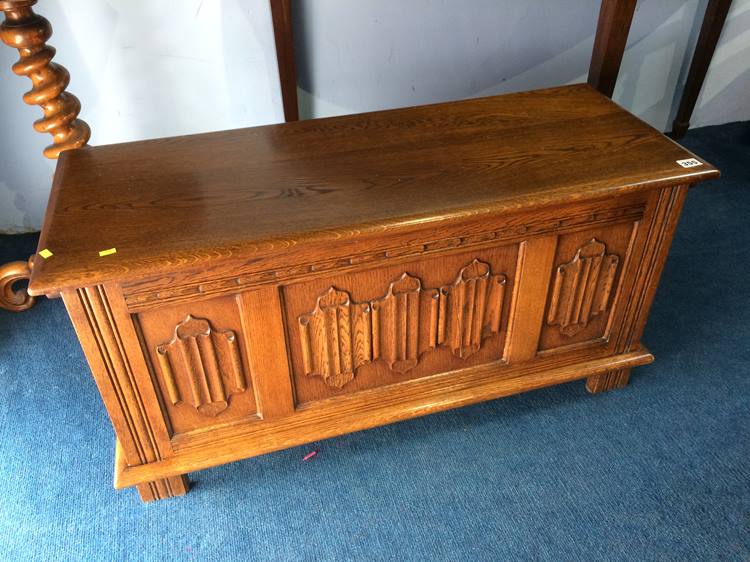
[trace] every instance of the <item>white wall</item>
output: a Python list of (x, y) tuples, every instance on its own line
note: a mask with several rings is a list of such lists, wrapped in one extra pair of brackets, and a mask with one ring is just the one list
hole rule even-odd
[[(267, 0), (43, 0), (34, 9), (51, 21), (55, 33), (49, 43), (59, 50), (55, 59), (71, 71), (70, 91), (82, 100), (82, 116), (91, 126), (94, 145), (250, 126), (283, 121), (279, 82), (269, 4)], [(38, 229), (41, 225), (55, 163), (42, 157), (41, 151), (52, 138), (32, 131), (32, 122), (42, 114), (39, 108), (24, 105), (20, 97), (32, 86), (28, 78), (15, 76), (9, 68), (18, 58), (17, 51), (0, 44), (0, 232), (17, 232)]]
[[(302, 116), (315, 117), (442, 101), (584, 81), (590, 57), (600, 0), (298, 0), (293, 3)], [(71, 91), (83, 101), (82, 117), (92, 125), (92, 145), (280, 122), (282, 113), (268, 0), (43, 0), (36, 9), (51, 20), (56, 32), (50, 43), (58, 48), (58, 60), (72, 71)], [(639, 0), (614, 99), (661, 130), (669, 129), (707, 0)], [(30, 125), (41, 111), (20, 101), (30, 82), (9, 73), (16, 56), (15, 51), (0, 45), (0, 232), (35, 230), (41, 225), (54, 164), (40, 155), (50, 136), (33, 132)], [(750, 118), (750, 0), (735, 0), (692, 121), (695, 127)]]
[[(295, 4), (295, 25), (300, 97), (303, 116), (316, 117), (495, 94), (585, 81), (590, 59), (600, 0), (555, 0), (537, 1), (507, 0), (301, 0)], [(707, 0), (638, 0), (614, 99), (662, 131), (670, 129)], [(750, 118), (750, 0), (735, 0), (692, 121), (695, 127)]]
[(691, 125), (697, 127), (729, 122), (750, 120), (750, 0), (734, 0), (733, 4), (699, 98)]

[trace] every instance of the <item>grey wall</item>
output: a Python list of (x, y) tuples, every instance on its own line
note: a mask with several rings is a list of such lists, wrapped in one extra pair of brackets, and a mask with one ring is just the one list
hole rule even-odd
[[(585, 81), (600, 0), (298, 0), (293, 3), (302, 116), (315, 117), (441, 101)], [(268, 0), (44, 0), (37, 9), (51, 20), (56, 32), (50, 43), (58, 47), (58, 60), (72, 71), (71, 89), (84, 102), (82, 115), (93, 127), (92, 145), (264, 124), (283, 120)], [(706, 0), (639, 0), (614, 99), (662, 130), (667, 128), (676, 105), (675, 95), (684, 76)], [(30, 82), (11, 74), (10, 67), (17, 58), (15, 51), (0, 45), (0, 233), (39, 229), (43, 218), (54, 164), (40, 156), (50, 137), (33, 132), (31, 124), (41, 111), (20, 101)], [(750, 118), (750, 0), (736, 0), (692, 121), (695, 127)]]
[[(295, 5), (295, 28), (302, 116), (317, 117), (480, 96), (585, 81), (589, 64), (600, 0), (299, 0)], [(639, 0), (614, 99), (662, 131), (669, 129), (707, 0)], [(750, 118), (750, 0), (735, 0), (693, 119), (694, 127)]]

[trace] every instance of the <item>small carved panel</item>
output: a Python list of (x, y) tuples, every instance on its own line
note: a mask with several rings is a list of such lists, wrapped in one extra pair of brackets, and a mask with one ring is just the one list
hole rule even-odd
[(634, 245), (638, 222), (616, 224), (601, 228), (561, 235), (558, 240), (554, 267), (550, 277), (548, 295), (538, 351), (544, 353), (571, 351), (583, 347), (607, 345), (616, 327), (615, 319), (624, 272)]
[(353, 380), (359, 367), (373, 361), (384, 361), (393, 372), (404, 373), (416, 367), (422, 354), (441, 346), (449, 348), (454, 356), (464, 359), (479, 351), (483, 340), (500, 332), (506, 278), (505, 274), (492, 274), (489, 263), (474, 259), (470, 264), (460, 269), (454, 282), (434, 289), (423, 289), (421, 279), (405, 272), (397, 279), (391, 282), (385, 295), (369, 302), (353, 303), (348, 292), (331, 287), (318, 298), (314, 310), (298, 318), (304, 373), (309, 376), (320, 376), (330, 386), (340, 388)]
[(172, 436), (258, 416), (256, 389), (251, 371), (238, 298), (233, 295), (149, 310), (133, 315), (135, 325), (140, 334), (144, 354), (149, 359), (153, 380), (160, 395)]
[(214, 330), (208, 320), (189, 315), (176, 326), (172, 340), (156, 347), (156, 355), (159, 361), (161, 375), (168, 392), (168, 396), (173, 405), (185, 400), (203, 415), (215, 416), (226, 410), (230, 396), (247, 390), (246, 378), (242, 365), (236, 335), (232, 330)]
[(567, 336), (573, 336), (586, 327), (591, 319), (601, 313), (606, 311), (610, 300), (619, 261), (619, 256), (606, 253), (606, 245), (594, 238), (578, 249), (572, 260), (558, 267), (554, 278), (552, 295), (547, 320), (549, 325), (560, 327), (560, 332)]

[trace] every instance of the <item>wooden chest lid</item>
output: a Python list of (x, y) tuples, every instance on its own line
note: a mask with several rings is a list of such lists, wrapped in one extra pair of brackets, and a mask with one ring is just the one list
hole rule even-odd
[[(184, 269), (203, 270), (222, 260), (256, 260), (289, 247), (382, 234), (427, 223), (618, 194), (632, 190), (681, 183), (691, 183), (719, 175), (707, 162), (687, 169), (676, 161), (696, 157), (588, 86), (576, 85), (486, 98), (213, 133), (86, 148), (61, 154), (38, 248), (54, 252), (49, 259), (36, 258), (29, 290), (34, 295), (105, 282), (134, 280)], [(99, 251), (116, 247), (116, 253), (100, 257)]]

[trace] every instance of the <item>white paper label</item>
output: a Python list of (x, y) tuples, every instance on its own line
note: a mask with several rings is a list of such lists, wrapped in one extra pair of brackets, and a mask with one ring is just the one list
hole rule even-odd
[(702, 165), (703, 163), (698, 160), (694, 158), (689, 158), (687, 159), (677, 160), (676, 163), (685, 168), (688, 168)]

